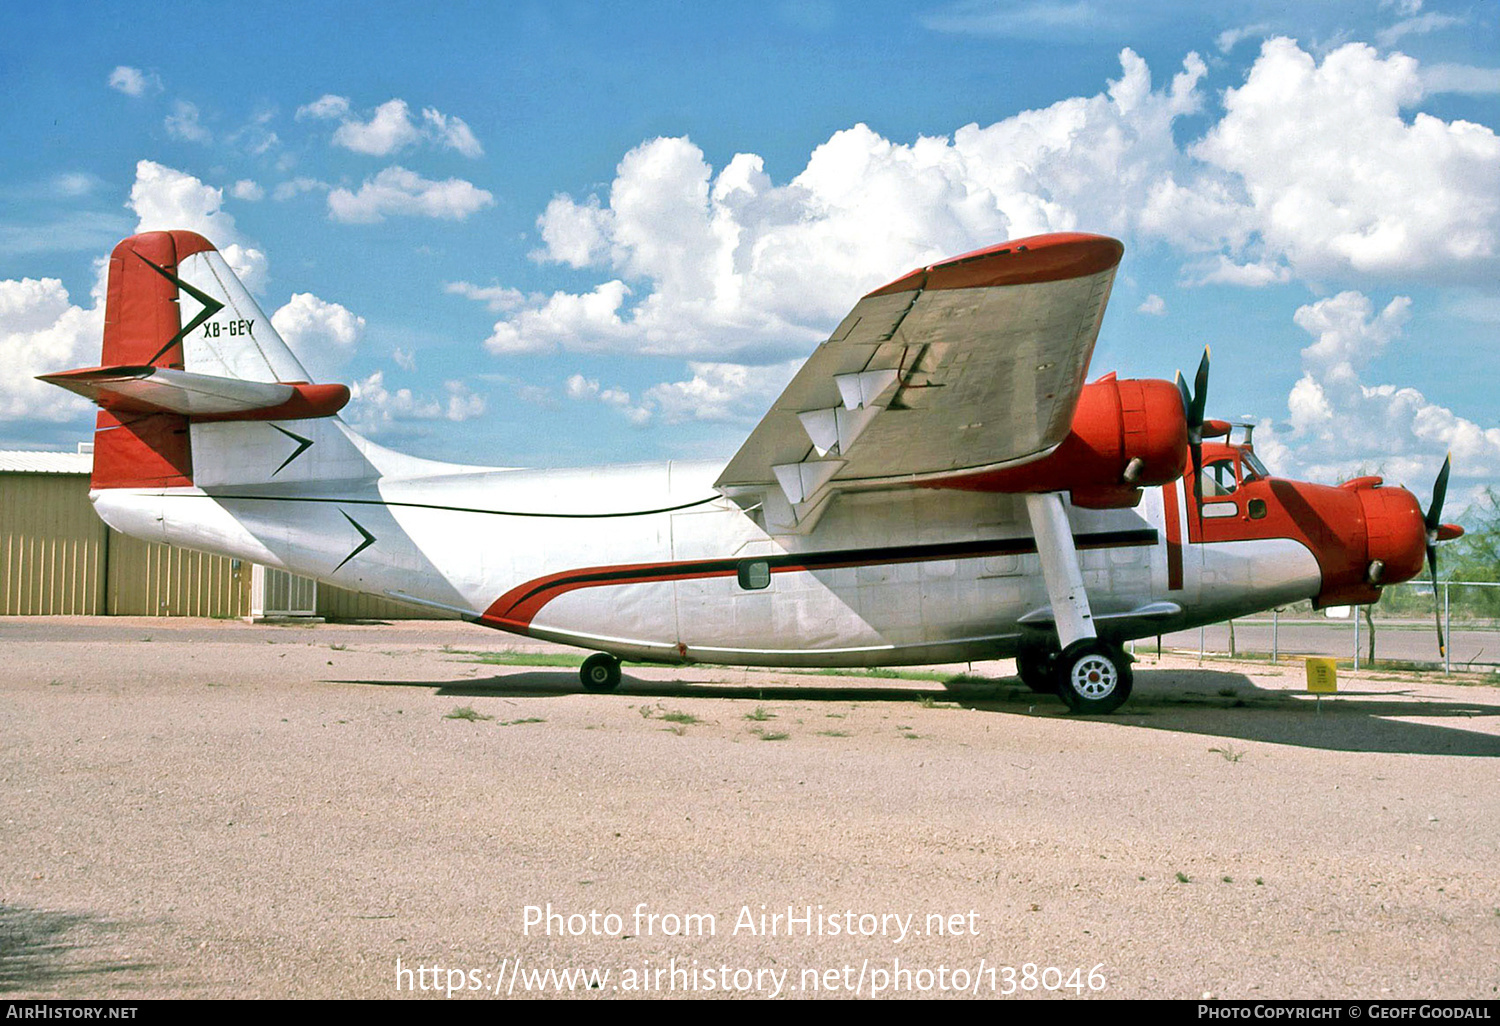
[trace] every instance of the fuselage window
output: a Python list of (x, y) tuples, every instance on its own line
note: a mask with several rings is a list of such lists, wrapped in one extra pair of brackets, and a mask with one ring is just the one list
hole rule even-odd
[(746, 590), (759, 590), (767, 588), (771, 582), (771, 575), (768, 562), (764, 560), (747, 560), (739, 564), (737, 574), (739, 586)]

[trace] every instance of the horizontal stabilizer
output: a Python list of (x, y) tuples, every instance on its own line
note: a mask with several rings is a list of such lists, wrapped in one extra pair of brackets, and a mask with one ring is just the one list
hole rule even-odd
[(113, 412), (136, 413), (170, 413), (188, 416), (196, 421), (306, 419), (333, 416), (347, 404), (351, 394), (346, 386), (250, 381), (150, 366), (118, 366), (81, 369), (39, 376), (43, 380), (74, 392)]

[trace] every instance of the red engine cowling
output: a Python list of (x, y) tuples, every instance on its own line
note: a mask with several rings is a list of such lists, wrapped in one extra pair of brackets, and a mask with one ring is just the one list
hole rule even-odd
[(1139, 502), (1142, 488), (1164, 484), (1182, 476), (1188, 455), (1187, 425), (1179, 391), (1172, 383), (1160, 380), (1118, 380), (1111, 374), (1084, 386), (1069, 435), (1050, 456), (1024, 465), (944, 480), (935, 487), (992, 492), (1070, 492), (1075, 506), (1098, 509), (1133, 507)]

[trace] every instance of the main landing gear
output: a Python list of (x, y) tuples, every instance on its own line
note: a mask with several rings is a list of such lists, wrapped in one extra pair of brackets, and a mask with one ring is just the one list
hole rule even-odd
[(1018, 673), (1022, 681), (1030, 690), (1039, 694), (1056, 694), (1075, 713), (1099, 715), (1112, 712), (1127, 700), (1132, 690), (1133, 676), (1130, 666), (1131, 657), (1118, 646), (1095, 639), (1076, 640), (1066, 653), (1044, 643), (1034, 643), (1023, 646), (1016, 655)]
[(1118, 646), (1087, 637), (1073, 643), (1056, 658), (1054, 665), (1054, 680), (1057, 693), (1073, 712), (1085, 714), (1107, 714), (1118, 708), (1129, 698), (1133, 684), (1130, 657)]
[(1102, 714), (1114, 711), (1129, 698), (1133, 682), (1129, 657), (1120, 647), (1097, 637), (1070, 522), (1059, 493), (1026, 494), (1026, 502), (1050, 604), (1057, 641), (1023, 646), (1017, 655), (1018, 671), (1023, 682), (1034, 691), (1057, 693), (1073, 713)]
[(583, 687), (588, 691), (598, 693), (613, 691), (619, 685), (621, 678), (620, 660), (611, 655), (599, 653), (591, 656), (583, 662), (580, 672)]

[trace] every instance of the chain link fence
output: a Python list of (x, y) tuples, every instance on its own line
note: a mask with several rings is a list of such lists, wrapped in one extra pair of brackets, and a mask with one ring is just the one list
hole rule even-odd
[[(1275, 660), (1283, 657), (1330, 656), (1349, 662), (1357, 669), (1374, 665), (1471, 672), (1500, 672), (1500, 582), (1464, 581), (1438, 581), (1435, 595), (1431, 582), (1415, 581), (1385, 587), (1379, 604), (1314, 610), (1309, 601), (1237, 620), (1162, 636), (1161, 645), (1166, 650)], [(1438, 651), (1438, 623), (1447, 642), (1445, 652)], [(1150, 641), (1135, 642), (1138, 651), (1147, 651)]]

